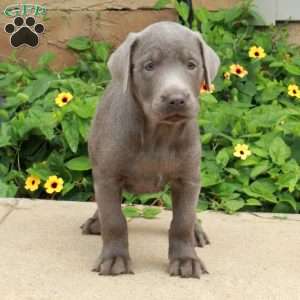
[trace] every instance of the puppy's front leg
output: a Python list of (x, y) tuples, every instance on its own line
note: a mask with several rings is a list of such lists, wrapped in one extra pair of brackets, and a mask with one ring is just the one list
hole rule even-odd
[(173, 217), (169, 232), (169, 272), (171, 276), (192, 277), (200, 278), (201, 273), (207, 273), (206, 268), (198, 257), (195, 250), (194, 232), (195, 228), (195, 207), (199, 195), (200, 187), (197, 183), (186, 180), (176, 179), (171, 184), (173, 211)]
[(103, 243), (102, 251), (93, 271), (99, 272), (100, 275), (115, 275), (129, 273), (133, 273), (131, 267), (131, 261), (128, 248), (128, 236), (127, 223), (121, 208), (121, 189), (119, 186), (117, 181), (113, 179), (100, 180), (94, 179), (95, 183), (95, 193), (98, 206), (98, 211), (100, 215), (101, 225), (101, 231)]

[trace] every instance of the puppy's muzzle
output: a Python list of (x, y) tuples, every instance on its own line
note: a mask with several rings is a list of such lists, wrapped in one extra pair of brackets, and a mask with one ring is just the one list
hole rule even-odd
[(175, 90), (177, 91), (163, 93), (160, 98), (161, 103), (161, 107), (164, 114), (164, 119), (167, 121), (176, 122), (180, 120), (184, 119), (187, 117), (187, 113), (191, 99), (189, 93), (186, 91)]

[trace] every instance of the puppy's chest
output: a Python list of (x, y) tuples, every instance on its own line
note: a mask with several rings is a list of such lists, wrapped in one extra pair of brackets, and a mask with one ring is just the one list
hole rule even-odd
[(137, 154), (136, 158), (132, 162), (128, 167), (127, 173), (124, 178), (126, 178), (124, 188), (130, 192), (137, 193), (144, 193), (157, 192), (162, 190), (166, 183), (176, 174), (176, 170), (179, 164), (179, 160), (176, 157), (176, 152), (165, 149), (160, 149), (156, 151), (143, 151)]

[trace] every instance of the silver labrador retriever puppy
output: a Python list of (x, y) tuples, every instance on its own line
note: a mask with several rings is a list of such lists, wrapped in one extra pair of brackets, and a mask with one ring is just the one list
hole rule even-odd
[(102, 275), (114, 275), (132, 272), (131, 261), (128, 248), (128, 238), (127, 223), (121, 209), (121, 196), (123, 190), (135, 193), (160, 192), (166, 184), (170, 184), (172, 196), (173, 216), (169, 231), (169, 274), (185, 277), (198, 277), (207, 271), (195, 252), (195, 245), (202, 246), (209, 242), (196, 219), (195, 209), (200, 190), (199, 163), (201, 150), (199, 132), (196, 118), (199, 110), (198, 96), (200, 83), (204, 82), (209, 85), (216, 75), (220, 62), (215, 52), (205, 43), (200, 34), (174, 22), (158, 22), (137, 33), (130, 33), (127, 38), (111, 56), (108, 63), (112, 78), (94, 118), (88, 144), (89, 155), (91, 160), (95, 194), (98, 209), (92, 218), (88, 219), (82, 226), (83, 233), (102, 234), (103, 246), (101, 254), (94, 269)]

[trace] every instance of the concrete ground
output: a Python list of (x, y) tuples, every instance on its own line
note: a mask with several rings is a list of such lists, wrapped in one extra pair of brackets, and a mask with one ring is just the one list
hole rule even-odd
[(256, 215), (244, 213), (231, 216), (220, 213), (209, 212), (201, 214), (203, 225), (211, 240), (211, 245), (197, 251), (209, 270), (210, 275), (204, 275), (199, 279), (186, 279), (171, 277), (167, 274), (167, 232), (171, 216), (171, 212), (163, 211), (155, 220), (135, 219), (129, 222), (129, 241), (135, 275), (123, 275), (116, 277), (104, 277), (90, 271), (94, 262), (100, 251), (101, 241), (99, 236), (82, 236), (78, 226), (95, 211), (95, 203), (62, 202), (37, 200), (33, 201), (21, 199), (0, 199), (0, 300), (18, 300), (29, 299), (44, 300), (87, 299), (170, 300), (233, 299), (270, 300), (281, 299), (296, 300), (300, 298), (300, 215), (287, 215), (287, 219), (274, 218), (272, 214), (262, 214)]

